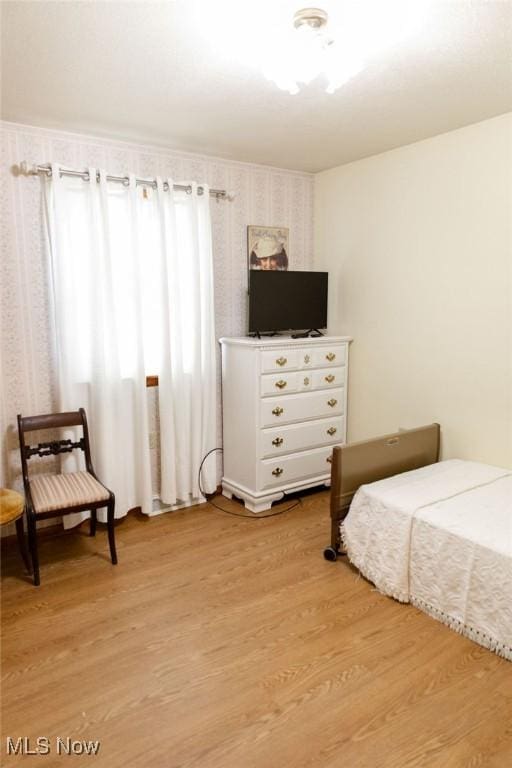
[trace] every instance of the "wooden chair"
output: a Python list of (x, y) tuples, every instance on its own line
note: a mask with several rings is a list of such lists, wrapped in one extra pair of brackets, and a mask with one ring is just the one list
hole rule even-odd
[[(36, 523), (39, 520), (90, 510), (90, 535), (94, 536), (96, 532), (97, 508), (107, 507), (107, 517), (108, 537), (112, 564), (117, 564), (114, 530), (114, 519), (115, 497), (98, 479), (92, 465), (86, 414), (81, 407), (78, 411), (29, 417), (18, 416), (18, 426), (22, 469), (25, 492), (29, 547), (32, 559), (34, 582), (36, 586), (40, 584), (37, 544)], [(70, 452), (76, 449), (82, 450), (85, 455), (86, 471), (57, 474), (39, 474), (30, 479), (27, 462), (34, 456), (44, 457)], [(82, 437), (76, 442), (70, 439), (64, 439), (38, 443), (35, 448), (25, 444), (25, 433), (32, 431), (60, 429), (73, 426), (82, 426)]]
[(25, 567), (29, 573), (32, 571), (25, 543), (24, 529), (23, 524), (23, 515), (25, 506), (25, 502), (23, 496), (15, 491), (8, 489), (0, 488), (0, 526), (15, 522), (18, 545)]

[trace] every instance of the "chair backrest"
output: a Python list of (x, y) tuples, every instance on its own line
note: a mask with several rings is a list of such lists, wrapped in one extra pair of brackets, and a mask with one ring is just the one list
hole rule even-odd
[[(23, 417), (19, 413), (17, 418), (23, 478), (25, 483), (28, 483), (28, 472), (27, 461), (34, 456), (43, 457), (53, 456), (79, 449), (84, 452), (87, 470), (93, 473), (90, 451), (89, 439), (86, 415), (84, 409), (80, 407), (79, 411)], [(76, 441), (69, 439), (52, 440), (44, 442), (40, 442), (35, 446), (27, 445), (25, 441), (25, 433), (35, 431), (64, 428), (75, 426), (82, 426), (82, 437)]]

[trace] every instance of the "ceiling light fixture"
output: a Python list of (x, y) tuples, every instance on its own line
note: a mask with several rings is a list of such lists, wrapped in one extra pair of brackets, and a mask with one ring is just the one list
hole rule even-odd
[(364, 62), (361, 57), (346, 40), (342, 46), (327, 33), (328, 15), (324, 10), (317, 8), (304, 8), (296, 12), (293, 18), (293, 28), (289, 30), (272, 50), (266, 54), (263, 68), (265, 76), (280, 88), (294, 94), (299, 93), (299, 83), (308, 84), (322, 73), (328, 80), (326, 91), (331, 94), (363, 68)]
[(307, 7), (297, 10), (301, 0), (259, 0), (255, 3), (238, 0), (216, 0), (210, 3), (203, 0), (186, 0), (194, 10), (194, 22), (200, 30), (208, 49), (214, 52), (217, 67), (237, 70), (237, 76), (246, 77), (253, 71), (256, 84), (263, 74), (282, 89), (296, 95), (306, 83), (325, 83), (328, 93), (332, 93), (373, 62), (377, 66), (399, 65), (403, 55), (410, 55), (415, 36), (428, 27), (431, 5), (439, 6), (439, 0), (321, 0), (323, 8)]

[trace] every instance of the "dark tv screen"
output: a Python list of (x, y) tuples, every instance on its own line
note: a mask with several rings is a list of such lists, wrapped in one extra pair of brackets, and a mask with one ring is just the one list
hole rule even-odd
[(328, 272), (282, 271), (266, 271), (250, 270), (249, 275), (249, 332), (265, 332), (293, 330), (323, 329), (327, 327), (327, 302)]

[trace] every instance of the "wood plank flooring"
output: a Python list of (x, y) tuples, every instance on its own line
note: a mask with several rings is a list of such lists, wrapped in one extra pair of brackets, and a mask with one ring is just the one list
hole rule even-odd
[[(272, 518), (258, 520), (228, 516), (207, 505), (149, 519), (129, 516), (117, 529), (119, 566), (110, 566), (104, 526), (93, 540), (82, 530), (48, 536), (41, 545), (41, 588), (35, 589), (23, 575), (16, 549), (5, 545), (2, 569), (2, 766), (70, 766), (76, 764), (113, 768), (386, 768), (435, 766), (441, 768), (509, 767), (512, 763), (512, 665), (465, 639), (410, 606), (401, 605), (379, 594), (345, 562), (326, 563), (321, 556), (329, 535), (328, 492), (308, 495), (299, 507)], [(6, 736), (19, 737), (49, 736), (52, 750), (48, 756), (6, 756)], [(55, 737), (101, 741), (97, 756), (58, 756), (55, 751)], [(240, 505), (224, 499), (219, 503), (236, 512)]]

